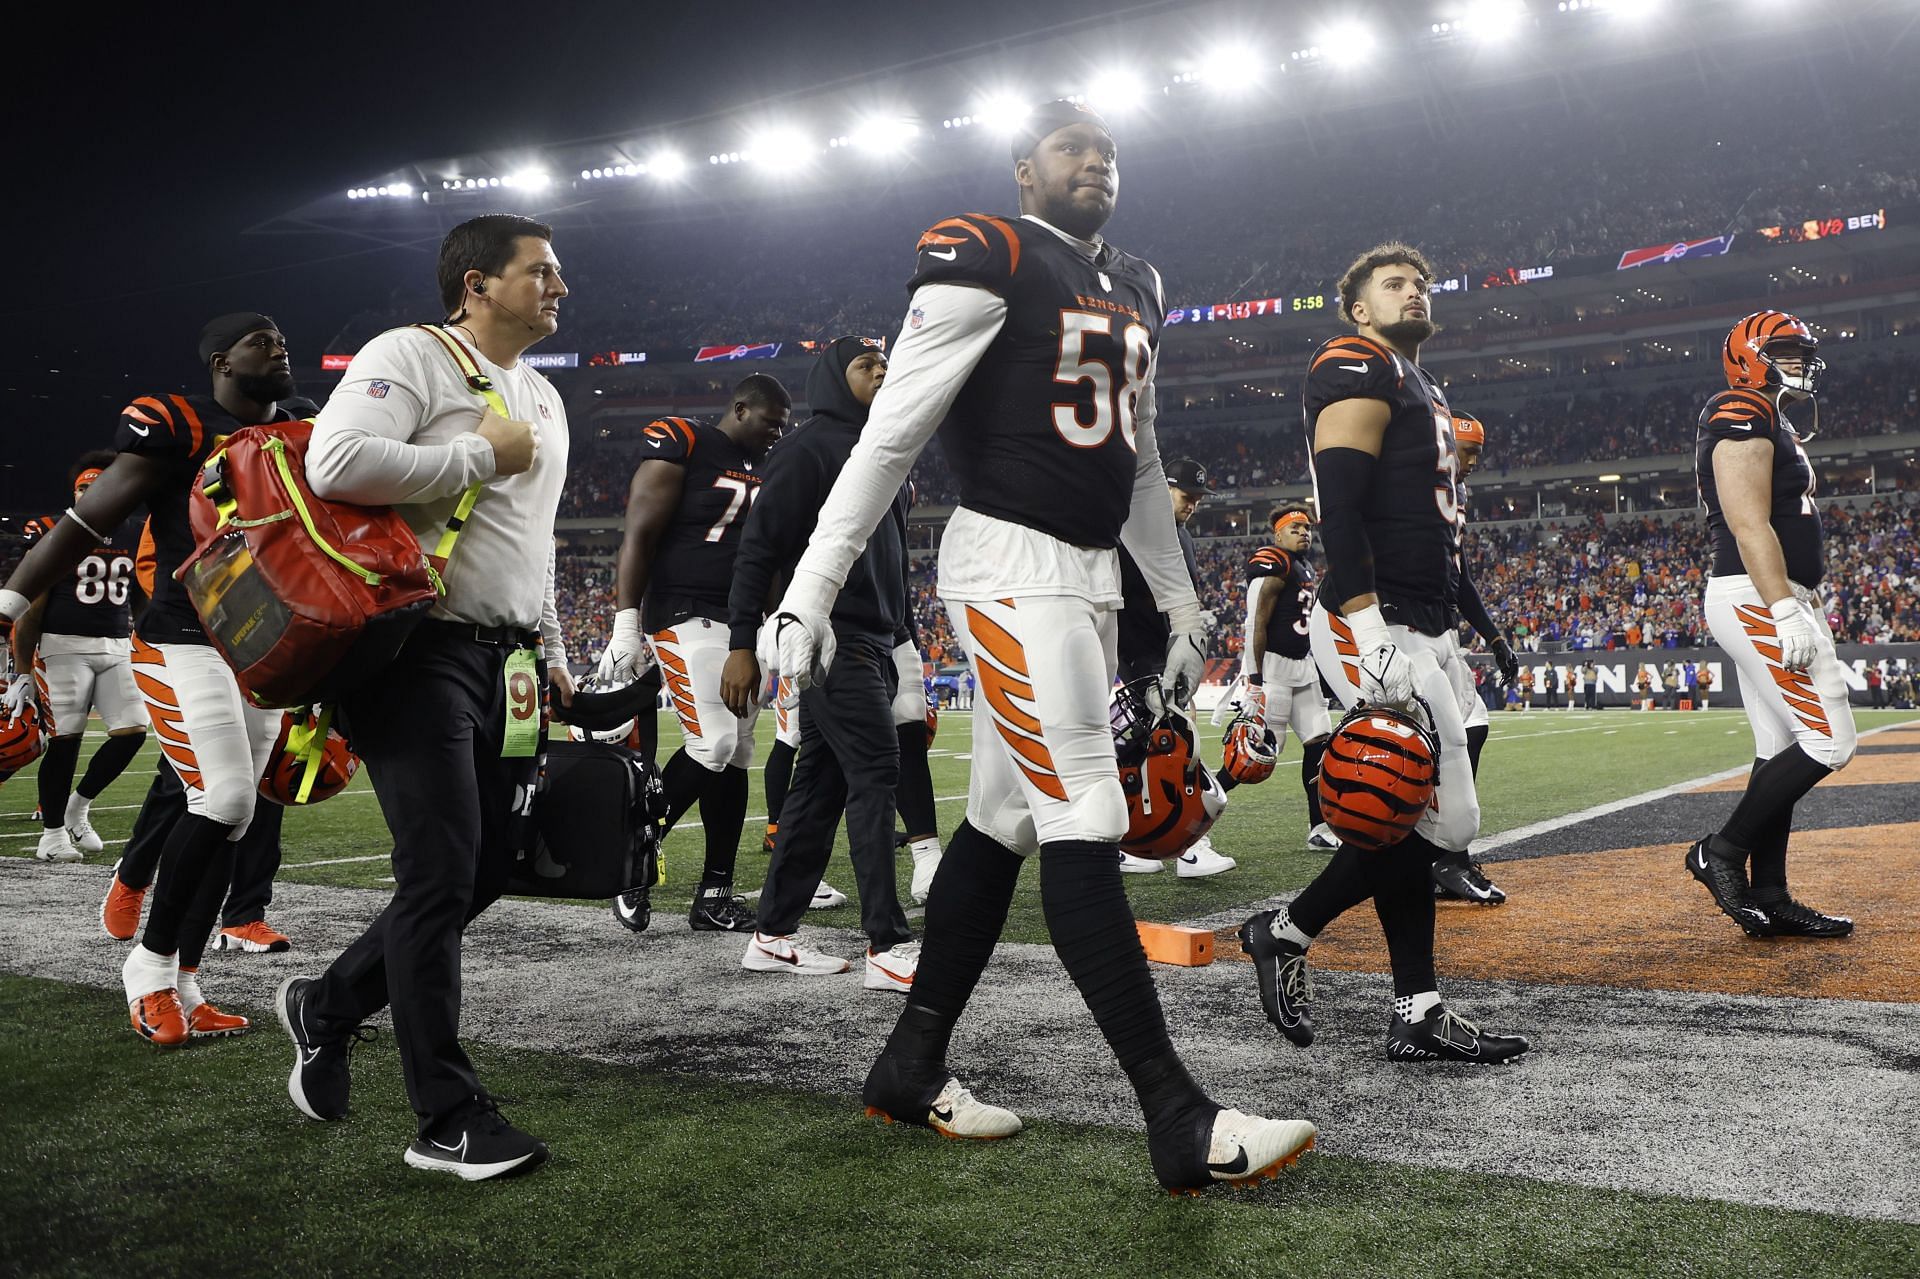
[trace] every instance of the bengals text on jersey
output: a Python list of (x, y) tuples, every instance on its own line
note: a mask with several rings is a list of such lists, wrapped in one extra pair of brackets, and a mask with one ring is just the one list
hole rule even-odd
[(1266, 633), (1266, 651), (1288, 658), (1298, 659), (1310, 657), (1308, 619), (1315, 599), (1316, 581), (1312, 568), (1303, 557), (1295, 556), (1276, 546), (1268, 546), (1255, 551), (1247, 567), (1250, 600), (1254, 581), (1271, 578), (1274, 584), (1262, 590), (1280, 590), (1280, 595), (1269, 618)]
[(1773, 446), (1770, 523), (1779, 539), (1789, 579), (1809, 588), (1819, 585), (1824, 575), (1823, 530), (1814, 500), (1815, 474), (1798, 434), (1765, 392), (1749, 389), (1729, 389), (1716, 393), (1702, 410), (1697, 427), (1695, 461), (1699, 492), (1713, 540), (1712, 577), (1743, 575), (1747, 572), (1721, 506), (1712, 463), (1713, 451), (1722, 441), (1769, 439)]
[[(141, 526), (137, 520), (129, 520), (89, 551), (70, 578), (50, 588), (40, 628), (44, 634), (124, 639), (131, 635), (130, 598)], [(30, 543), (52, 530), (62, 517), (51, 515), (29, 520), (24, 528)]]
[[(1352, 398), (1384, 401), (1391, 410), (1364, 517), (1373, 555), (1376, 588), (1386, 619), (1432, 636), (1446, 632), (1458, 581), (1459, 478), (1451, 412), (1443, 391), (1418, 366), (1371, 339), (1353, 333), (1331, 339), (1316, 349), (1306, 378), (1303, 409), (1310, 457), (1317, 418), (1327, 406)], [(1358, 593), (1329, 574), (1325, 587), (1331, 609)]]
[(941, 220), (921, 236), (909, 294), (924, 284), (957, 283), (987, 288), (1006, 302), (1005, 324), (962, 386), (942, 427), (943, 449), (960, 482), (960, 506), (1040, 531), (1079, 547), (1114, 548), (1130, 510), (1136, 467), (1134, 416), (1149, 376), (1165, 312), (1160, 276), (1148, 263), (1103, 243), (1091, 258), (1061, 233), (1034, 219), (967, 214)]
[(760, 462), (718, 427), (692, 419), (675, 417), (656, 420), (643, 430), (640, 461), (666, 461), (681, 466), (685, 472), (680, 502), (657, 547), (643, 605), (642, 625), (648, 633), (659, 632), (688, 617), (705, 617), (724, 623), (728, 617), (728, 595), (736, 556), (748, 511), (761, 486)]

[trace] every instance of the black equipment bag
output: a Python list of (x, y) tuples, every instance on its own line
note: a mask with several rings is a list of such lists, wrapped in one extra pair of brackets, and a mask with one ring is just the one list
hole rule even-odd
[(520, 852), (506, 888), (509, 894), (579, 900), (604, 900), (636, 888), (650, 887), (659, 881), (659, 848), (667, 805), (659, 773), (640, 753), (615, 744), (561, 739), (549, 741), (533, 814), (534, 848)]

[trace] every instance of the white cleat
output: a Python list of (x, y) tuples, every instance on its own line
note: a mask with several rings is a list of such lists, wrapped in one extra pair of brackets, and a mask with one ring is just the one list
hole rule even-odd
[(1216, 1115), (1208, 1157), (1208, 1171), (1213, 1180), (1244, 1187), (1277, 1177), (1281, 1170), (1297, 1161), (1314, 1143), (1317, 1133), (1315, 1125), (1307, 1120), (1273, 1120), (1226, 1108)]
[(1307, 847), (1312, 850), (1329, 851), (1337, 851), (1341, 846), (1341, 841), (1328, 824), (1323, 822), (1314, 826), (1307, 839)]
[(876, 954), (871, 948), (866, 953), (864, 989), (907, 993), (911, 992), (919, 958), (920, 947), (918, 942), (895, 943), (888, 951)]
[(910, 886), (910, 898), (915, 905), (925, 904), (942, 857), (942, 851), (936, 839), (917, 840), (910, 848), (913, 864)]
[(842, 905), (848, 900), (847, 895), (822, 880), (816, 887), (808, 906), (809, 910), (828, 909)]
[(67, 822), (66, 831), (73, 844), (88, 853), (103, 852), (104, 842), (91, 823), (89, 814), (81, 814), (77, 820)]
[[(924, 1123), (947, 1138), (992, 1140), (1008, 1138), (1022, 1131), (1022, 1121), (1012, 1111), (980, 1102), (955, 1078), (950, 1078), (928, 1107)], [(875, 1106), (867, 1106), (867, 1115), (883, 1118), (889, 1124), (895, 1121), (893, 1116)]]
[(847, 972), (850, 966), (847, 960), (797, 945), (791, 935), (766, 936), (756, 931), (751, 937), (741, 962), (743, 969), (756, 972), (781, 972), (802, 975), (830, 975)]
[(66, 827), (45, 828), (40, 837), (35, 855), (40, 860), (48, 862), (67, 863), (84, 860), (84, 853), (75, 846)]
[(1160, 872), (1164, 866), (1159, 860), (1137, 857), (1123, 851), (1118, 854), (1120, 871), (1124, 874), (1147, 874)]
[(1181, 878), (1203, 878), (1233, 870), (1237, 864), (1235, 859), (1218, 853), (1213, 849), (1208, 836), (1203, 836), (1178, 857), (1176, 875)]

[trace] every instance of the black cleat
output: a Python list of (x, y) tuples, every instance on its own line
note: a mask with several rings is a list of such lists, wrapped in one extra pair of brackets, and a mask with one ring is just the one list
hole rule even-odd
[(645, 932), (649, 926), (651, 917), (650, 889), (642, 887), (616, 896), (612, 901), (612, 909), (616, 919), (622, 926), (636, 933)]
[(1487, 878), (1478, 864), (1464, 852), (1446, 851), (1433, 862), (1430, 873), (1435, 897), (1444, 900), (1458, 900), (1484, 906), (1499, 906), (1507, 900), (1507, 895)]
[(891, 1123), (897, 1122), (926, 1127), (952, 1139), (998, 1140), (1020, 1133), (1023, 1124), (1013, 1112), (978, 1100), (946, 1069), (945, 1062), (906, 1058), (883, 1052), (871, 1069), (861, 1092), (866, 1114)]
[(1253, 916), (1241, 926), (1238, 935), (1244, 952), (1253, 958), (1263, 1010), (1269, 1021), (1295, 1045), (1304, 1048), (1313, 1043), (1315, 1032), (1311, 1017), (1312, 987), (1311, 973), (1305, 959), (1305, 949), (1292, 942), (1274, 937), (1270, 925), (1279, 912), (1267, 911)]
[(693, 903), (689, 916), (691, 929), (698, 931), (753, 931), (757, 925), (756, 913), (743, 897), (732, 894), (732, 885), (722, 884), (702, 888)]
[(288, 1095), (301, 1112), (315, 1121), (335, 1121), (345, 1119), (349, 1113), (350, 1055), (356, 1043), (369, 1041), (375, 1036), (372, 1026), (358, 1026), (342, 1036), (325, 1036), (309, 1023), (305, 1003), (317, 979), (295, 975), (284, 980), (276, 993), (276, 1010), (280, 1020), (296, 1047), (296, 1057), (288, 1083)]
[(1209, 1104), (1197, 1105), (1161, 1121), (1148, 1119), (1149, 1154), (1156, 1178), (1171, 1195), (1197, 1195), (1206, 1187), (1222, 1182), (1240, 1188), (1253, 1188), (1264, 1180), (1272, 1180), (1314, 1146), (1316, 1127), (1307, 1120), (1272, 1120)]
[(1409, 1022), (1396, 1012), (1391, 1019), (1387, 1039), (1387, 1056), (1394, 1061), (1452, 1061), (1483, 1065), (1504, 1064), (1529, 1051), (1530, 1041), (1523, 1036), (1487, 1034), (1442, 1006), (1435, 1006), (1421, 1021)]
[(1708, 837), (1696, 841), (1688, 850), (1685, 863), (1689, 873), (1709, 890), (1717, 906), (1750, 937), (1768, 937), (1771, 924), (1767, 912), (1751, 900), (1744, 866), (1709, 852)]
[(420, 1135), (405, 1151), (404, 1158), (407, 1165), (422, 1170), (450, 1172), (469, 1182), (529, 1172), (545, 1162), (549, 1154), (546, 1144), (508, 1123), (489, 1099), (476, 1113), (437, 1126), (433, 1133)]
[(1854, 922), (1851, 918), (1828, 915), (1788, 896), (1784, 901), (1761, 903), (1769, 922), (1764, 935), (1774, 937), (1842, 938), (1850, 936), (1854, 930)]

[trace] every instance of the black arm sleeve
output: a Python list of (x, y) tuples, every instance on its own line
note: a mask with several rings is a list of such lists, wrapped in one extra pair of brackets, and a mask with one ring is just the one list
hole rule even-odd
[(818, 513), (830, 487), (815, 455), (797, 435), (786, 449), (775, 448), (768, 454), (763, 481), (743, 528), (728, 597), (730, 649), (753, 648), (774, 578), (787, 574), (798, 561), (817, 522)]
[(1483, 639), (1490, 643), (1500, 638), (1500, 634), (1481, 598), (1469, 571), (1462, 556), (1456, 602), (1461, 615)]
[(1364, 513), (1378, 459), (1362, 450), (1337, 446), (1315, 453), (1313, 465), (1321, 511), (1321, 537), (1326, 550), (1328, 589), (1323, 595), (1336, 613), (1343, 601), (1375, 592), (1374, 555), (1366, 529)]

